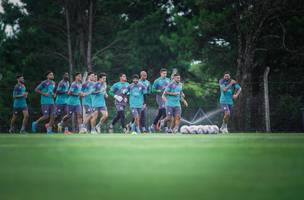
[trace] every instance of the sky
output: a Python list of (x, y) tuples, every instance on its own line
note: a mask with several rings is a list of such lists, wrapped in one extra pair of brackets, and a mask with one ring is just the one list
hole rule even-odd
[[(20, 0), (10, 0), (8, 1), (16, 4), (19, 4), (20, 2)], [(3, 9), (0, 3), (0, 12), (3, 12)], [(2, 0), (0, 0), (1, 3)]]

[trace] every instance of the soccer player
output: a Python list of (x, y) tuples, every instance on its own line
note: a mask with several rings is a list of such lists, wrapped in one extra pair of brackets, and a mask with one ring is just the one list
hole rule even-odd
[[(82, 95), (83, 93), (82, 101), (82, 105), (84, 109), (84, 113), (83, 124), (81, 124), (80, 134), (81, 133), (87, 133), (88, 128), (87, 127), (88, 123), (89, 123), (93, 116), (92, 97), (93, 86), (94, 86), (95, 75), (93, 72), (89, 72), (88, 75), (88, 80), (84, 83), (82, 85)], [(95, 126), (90, 128), (92, 129), (93, 133), (94, 132)]]
[(68, 108), (67, 111), (68, 111), (67, 115), (64, 116), (62, 120), (58, 125), (59, 126), (62, 128), (62, 126), (65, 126), (65, 130), (64, 132), (65, 134), (69, 134), (72, 132), (69, 132), (68, 126), (65, 125), (66, 121), (72, 117), (73, 113), (76, 114), (77, 119), (77, 123), (79, 127), (79, 131), (80, 130), (82, 122), (82, 110), (80, 98), (83, 95), (81, 91), (82, 87), (82, 77), (81, 73), (77, 72), (79, 73), (75, 73), (74, 77), (74, 81), (71, 85), (68, 93), (69, 97), (67, 103)]
[(13, 133), (14, 131), (14, 127), (17, 117), (17, 115), (21, 112), (23, 113), (23, 117), (22, 126), (20, 132), (21, 133), (25, 133), (26, 128), (28, 121), (29, 116), (27, 104), (26, 99), (28, 95), (28, 92), (26, 92), (26, 88), (24, 84), (24, 79), (23, 75), (16, 75), (17, 83), (14, 88), (13, 93), (14, 102), (13, 105), (13, 115), (11, 121), (9, 133)]
[(180, 104), (181, 100), (187, 108), (188, 104), (187, 102), (184, 98), (183, 88), (182, 87), (181, 78), (179, 74), (175, 74), (174, 73), (172, 82), (167, 86), (164, 92), (163, 97), (166, 107), (166, 120), (171, 122), (171, 125), (167, 132), (170, 133), (177, 133), (179, 128), (181, 116), (181, 102)]
[(114, 118), (111, 123), (109, 128), (109, 132), (113, 132), (113, 128), (117, 121), (120, 120), (122, 128), (125, 134), (127, 131), (125, 124), (125, 108), (127, 104), (128, 100), (127, 96), (126, 94), (128, 89), (129, 83), (127, 82), (127, 78), (125, 74), (124, 75), (123, 73), (119, 75), (120, 81), (114, 84), (110, 89), (110, 95), (114, 97), (115, 101), (115, 105), (117, 112), (116, 116)]
[[(146, 92), (145, 96), (149, 95), (151, 92), (151, 85), (150, 81), (147, 80), (147, 72), (145, 71), (141, 71), (140, 73), (140, 77), (139, 84), (140, 82), (143, 86), (144, 85)], [(143, 132), (147, 132), (146, 121), (146, 114), (147, 106), (145, 103), (142, 108), (142, 110), (140, 116), (140, 123), (141, 129)]]
[(128, 91), (130, 108), (134, 119), (134, 123), (131, 127), (132, 133), (135, 134), (139, 134), (141, 133), (140, 128), (140, 120), (141, 114), (143, 107), (145, 104), (145, 99), (144, 95), (147, 93), (146, 88), (143, 84), (139, 83), (139, 76), (135, 74), (135, 75), (132, 76), (133, 83), (128, 86)]
[[(58, 84), (55, 94), (56, 94), (56, 99), (55, 103), (56, 107), (56, 114), (57, 120), (59, 117), (63, 117), (67, 113), (67, 109), (68, 91), (70, 86), (69, 79), (69, 75), (66, 71), (66, 73), (64, 73), (63, 78)], [(58, 132), (62, 132), (62, 130), (58, 128)]]
[[(108, 114), (105, 98), (108, 98), (108, 95), (106, 91), (107, 89), (107, 83), (106, 85), (107, 75), (104, 73), (100, 73), (98, 76), (98, 80), (94, 85), (93, 87), (92, 98), (93, 111), (94, 111), (92, 120), (91, 121), (91, 126), (94, 127), (96, 126), (96, 129), (98, 133), (101, 133), (101, 126), (106, 122), (108, 118)], [(98, 124), (96, 125), (96, 120), (97, 120), (99, 113), (103, 114), (102, 115), (102, 117), (100, 119)]]
[(152, 93), (155, 93), (156, 95), (156, 101), (158, 105), (158, 113), (154, 120), (153, 124), (151, 125), (150, 130), (151, 132), (155, 131), (155, 130), (160, 119), (164, 118), (166, 117), (166, 113), (165, 102), (162, 96), (165, 89), (168, 85), (170, 83), (170, 79), (168, 78), (167, 77), (167, 70), (164, 68), (163, 67), (160, 71), (160, 77), (154, 81), (153, 85), (152, 86)]
[(52, 128), (54, 121), (55, 110), (54, 99), (55, 94), (54, 91), (55, 88), (54, 75), (52, 71), (47, 71), (46, 76), (47, 80), (43, 81), (36, 87), (35, 92), (39, 93), (41, 96), (41, 108), (43, 116), (41, 117), (37, 120), (32, 123), (32, 132), (36, 133), (37, 129), (37, 125), (41, 122), (50, 119), (48, 124), (46, 124), (47, 132), (48, 133), (52, 133)]
[(236, 100), (241, 92), (241, 88), (240, 86), (235, 80), (231, 79), (230, 73), (229, 72), (225, 72), (224, 75), (223, 79), (222, 79), (219, 81), (220, 91), (221, 92), (220, 97), (220, 101), (221, 107), (224, 113), (223, 122), (221, 127), (220, 130), (223, 133), (229, 133), (227, 125), (229, 121), (231, 114), (233, 104), (233, 100)]

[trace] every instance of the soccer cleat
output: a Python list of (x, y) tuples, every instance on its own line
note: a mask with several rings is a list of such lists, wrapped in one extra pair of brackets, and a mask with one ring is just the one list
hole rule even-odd
[(57, 131), (58, 133), (62, 133), (62, 127), (63, 129), (62, 124), (63, 123), (58, 123), (57, 126)]
[(47, 129), (47, 134), (53, 134), (52, 129), (53, 128), (49, 127)]
[(95, 128), (97, 131), (97, 133), (101, 133), (101, 125), (99, 124), (97, 124)]
[(20, 130), (20, 134), (25, 134), (28, 133), (24, 130)]
[(113, 126), (112, 123), (109, 127), (109, 133), (113, 133)]
[(178, 133), (178, 128), (174, 128), (173, 131), (174, 134)]
[(164, 128), (165, 124), (165, 120), (161, 120), (160, 123), (160, 130), (162, 130)]
[(124, 134), (128, 134), (128, 132), (127, 128), (123, 128), (123, 132)]
[(84, 127), (82, 127), (79, 132), (81, 134), (83, 134), (87, 133), (87, 129)]
[(92, 129), (91, 134), (96, 135), (97, 134), (96, 130), (93, 130)]
[(32, 132), (35, 133), (37, 132), (37, 124), (38, 123), (34, 122), (32, 124)]
[(71, 132), (67, 129), (65, 129), (64, 134), (65, 135), (69, 135), (73, 133)]
[(143, 133), (147, 133), (147, 129), (144, 127), (142, 127), (142, 131)]
[(226, 134), (230, 133), (229, 132), (227, 128), (222, 128), (220, 129), (221, 133)]
[(9, 131), (10, 134), (13, 134), (14, 133), (14, 129), (12, 128), (10, 128)]
[(149, 132), (151, 133), (155, 132), (155, 128), (153, 124), (149, 127)]
[(168, 128), (166, 132), (168, 133), (172, 133), (172, 129), (170, 128)]

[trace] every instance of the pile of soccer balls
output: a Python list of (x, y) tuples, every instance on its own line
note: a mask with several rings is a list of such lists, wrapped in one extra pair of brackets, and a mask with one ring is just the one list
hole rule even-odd
[(183, 134), (218, 134), (219, 132), (219, 127), (215, 125), (192, 125), (190, 126), (184, 125), (180, 128), (180, 132)]

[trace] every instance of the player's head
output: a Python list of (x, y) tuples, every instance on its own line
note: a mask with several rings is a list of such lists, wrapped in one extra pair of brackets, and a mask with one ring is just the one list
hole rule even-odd
[(48, 71), (45, 73), (45, 77), (46, 76), (48, 80), (53, 80), (54, 78), (54, 73), (52, 71)]
[(226, 81), (230, 80), (231, 76), (230, 75), (230, 71), (229, 73), (228, 71), (224, 73), (224, 78), (223, 76), (224, 80), (228, 80)]
[(180, 74), (177, 73), (173, 75), (173, 80), (178, 83), (182, 80), (181, 79)]
[(167, 76), (167, 69), (163, 68), (160, 70), (160, 75), (163, 79), (164, 78)]
[(76, 72), (74, 75), (74, 80), (77, 82), (81, 82), (82, 78), (82, 76), (80, 72)]
[(104, 83), (102, 82), (106, 82), (107, 77), (106, 73), (100, 73), (98, 76), (98, 81)]
[(120, 73), (119, 77), (121, 82), (126, 82), (127, 80), (126, 74), (122, 73)]
[(135, 73), (132, 77), (133, 83), (137, 84), (139, 80), (139, 76), (136, 74)]
[(63, 79), (67, 81), (68, 79), (69, 81), (69, 73), (67, 72), (66, 71), (63, 75)]
[(18, 74), (17, 73), (16, 78), (19, 83), (24, 83), (24, 78), (22, 74)]
[(98, 76), (95, 72), (94, 77), (94, 82), (97, 82), (98, 78)]
[(94, 72), (89, 72), (88, 75), (88, 81), (94, 81), (95, 77), (95, 76)]
[(141, 71), (140, 73), (140, 77), (142, 80), (146, 80), (147, 78), (147, 72), (145, 71)]

